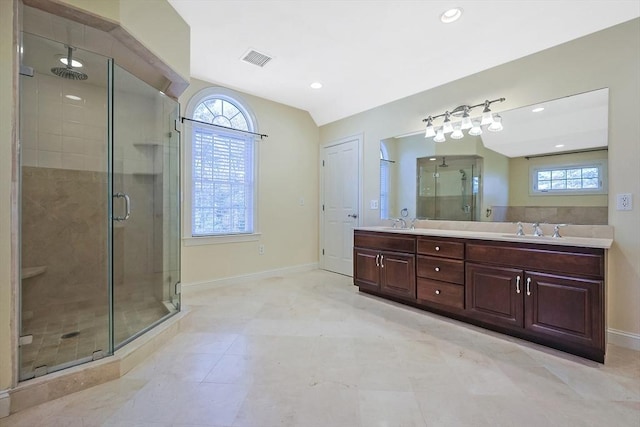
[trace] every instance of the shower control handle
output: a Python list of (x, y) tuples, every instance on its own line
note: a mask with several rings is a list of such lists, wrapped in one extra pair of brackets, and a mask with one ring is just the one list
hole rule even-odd
[(125, 202), (125, 216), (121, 217), (122, 216), (115, 216), (112, 218), (116, 221), (125, 221), (130, 217), (131, 211), (131, 207), (130, 198), (127, 194), (118, 192), (114, 194), (113, 198), (124, 198)]

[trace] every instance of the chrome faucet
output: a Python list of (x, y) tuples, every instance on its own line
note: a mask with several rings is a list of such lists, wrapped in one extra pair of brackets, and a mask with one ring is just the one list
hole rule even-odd
[(558, 224), (554, 226), (554, 234), (551, 236), (554, 238), (559, 238), (563, 237), (560, 235), (560, 227), (566, 226), (566, 224)]
[(523, 224), (520, 222), (518, 222), (517, 225), (518, 228), (516, 234), (518, 236), (524, 236), (525, 234), (523, 228)]
[(411, 226), (410, 228), (411, 230), (415, 230), (415, 223), (417, 219), (418, 218), (413, 218), (411, 221)]
[(407, 227), (406, 221), (402, 218), (398, 218), (397, 220), (401, 225), (400, 229), (406, 229)]
[(536, 222), (532, 224), (533, 228), (533, 235), (539, 237), (543, 237), (544, 235), (542, 229), (540, 228), (540, 224)]

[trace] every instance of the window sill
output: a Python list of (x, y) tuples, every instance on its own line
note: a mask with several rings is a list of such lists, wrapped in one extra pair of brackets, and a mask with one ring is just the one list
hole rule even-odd
[(251, 234), (223, 235), (219, 236), (193, 237), (191, 236), (183, 238), (184, 246), (192, 246), (211, 245), (231, 243), (236, 243), (253, 241), (257, 241), (260, 239), (261, 233), (253, 233)]

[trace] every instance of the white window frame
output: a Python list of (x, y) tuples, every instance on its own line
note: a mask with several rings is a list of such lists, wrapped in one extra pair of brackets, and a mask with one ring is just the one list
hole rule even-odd
[[(575, 163), (551, 164), (540, 164), (530, 166), (529, 181), (529, 194), (532, 196), (555, 196), (578, 195), (599, 195), (608, 193), (608, 180), (607, 159), (597, 159), (593, 160)], [(549, 171), (579, 168), (592, 167), (597, 167), (599, 170), (600, 186), (596, 189), (571, 189), (567, 190), (563, 189), (537, 190), (537, 177), (539, 171)]]
[[(241, 233), (218, 235), (192, 236), (192, 200), (193, 196), (192, 141), (193, 130), (186, 120), (183, 125), (184, 145), (184, 171), (183, 228), (183, 239), (185, 246), (192, 246), (253, 241), (259, 240), (261, 234), (259, 230), (258, 191), (258, 181), (259, 145), (258, 140), (254, 141), (253, 164), (253, 229), (253, 233)], [(189, 118), (193, 117), (195, 108), (202, 102), (208, 98), (219, 98), (232, 103), (245, 115), (250, 132), (257, 132), (258, 126), (255, 116), (244, 99), (235, 92), (225, 88), (217, 87), (208, 87), (196, 93), (188, 102), (185, 114)], [(231, 134), (236, 133), (246, 136), (246, 133), (225, 129), (221, 129), (222, 134), (226, 133)]]

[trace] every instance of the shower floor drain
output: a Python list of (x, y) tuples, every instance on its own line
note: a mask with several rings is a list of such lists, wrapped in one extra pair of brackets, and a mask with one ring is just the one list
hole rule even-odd
[(62, 335), (61, 338), (61, 339), (65, 339), (72, 338), (78, 336), (80, 332), (78, 331), (73, 331), (75, 332), (70, 332)]

